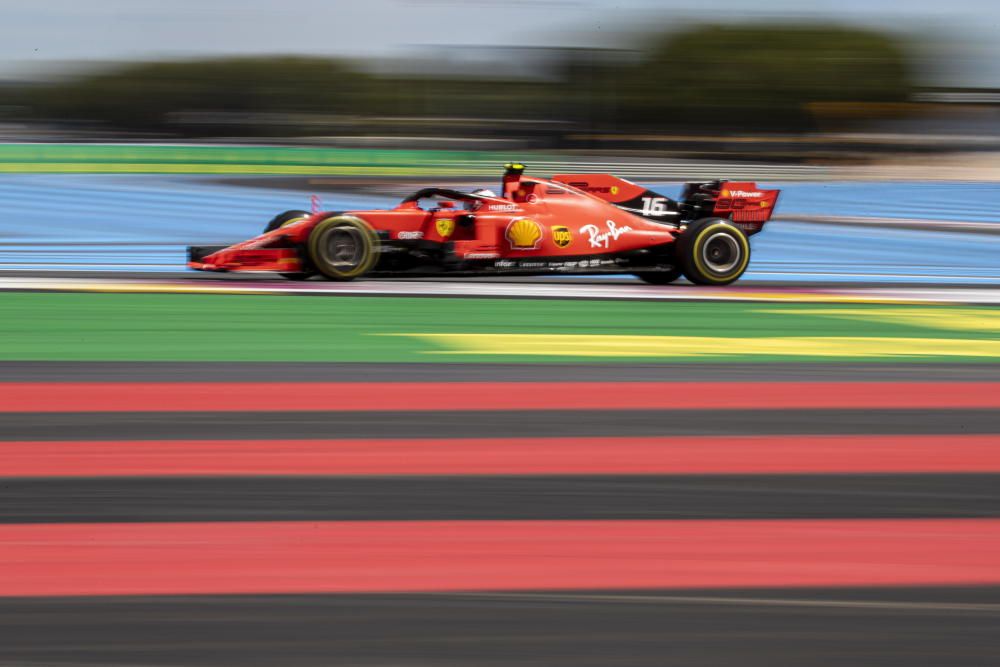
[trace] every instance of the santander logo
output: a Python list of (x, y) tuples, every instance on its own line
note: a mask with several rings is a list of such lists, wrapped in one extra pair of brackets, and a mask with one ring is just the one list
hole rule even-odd
[(627, 225), (620, 227), (612, 220), (606, 220), (607, 232), (602, 232), (598, 226), (593, 224), (589, 224), (581, 227), (580, 231), (584, 234), (589, 234), (589, 242), (591, 248), (609, 248), (611, 241), (615, 241), (627, 232), (633, 231), (633, 228)]

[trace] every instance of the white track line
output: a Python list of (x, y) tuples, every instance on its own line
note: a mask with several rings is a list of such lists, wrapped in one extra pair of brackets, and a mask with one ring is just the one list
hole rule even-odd
[(1000, 604), (914, 602), (883, 600), (838, 600), (803, 598), (773, 598), (749, 597), (712, 596), (600, 594), (546, 593), (470, 593), (465, 596), (495, 599), (530, 600), (571, 602), (583, 601), (590, 602), (606, 602), (624, 604), (655, 604), (670, 603), (786, 607), (810, 607), (913, 611), (944, 611), (1000, 613)]
[(676, 301), (708, 300), (717, 301), (753, 301), (809, 303), (953, 303), (1000, 304), (1000, 288), (918, 288), (905, 286), (880, 288), (825, 287), (816, 289), (760, 286), (710, 287), (680, 286), (656, 286), (636, 284), (591, 285), (527, 283), (364, 281), (340, 283), (314, 281), (303, 283), (269, 280), (177, 280), (53, 277), (12, 277), (0, 277), (0, 291), (33, 290), (56, 291), (155, 293), (258, 294), (369, 296), (373, 295), (420, 296), (591, 299), (622, 299)]

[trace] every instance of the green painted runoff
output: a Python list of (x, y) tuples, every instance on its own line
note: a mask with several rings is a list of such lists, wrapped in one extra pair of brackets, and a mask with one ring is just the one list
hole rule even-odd
[[(620, 363), (682, 361), (802, 361), (804, 357), (779, 353), (744, 355), (737, 339), (799, 336), (966, 340), (996, 347), (1000, 337), (997, 309), (969, 307), (690, 302), (222, 295), (10, 292), (0, 294), (0, 360), (189, 361), (531, 362), (572, 362), (603, 360), (550, 354), (531, 341), (513, 346), (508, 354), (457, 353), (433, 338), (397, 334), (500, 334), (699, 337), (732, 340), (732, 352), (705, 357), (617, 357), (613, 354), (604, 359)], [(997, 362), (997, 358), (969, 356), (921, 357), (928, 360)], [(913, 360), (904, 354), (875, 360)]]

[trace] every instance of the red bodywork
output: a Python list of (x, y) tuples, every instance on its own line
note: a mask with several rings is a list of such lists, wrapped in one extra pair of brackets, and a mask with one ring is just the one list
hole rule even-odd
[[(475, 272), (522, 271), (601, 272), (624, 266), (659, 265), (691, 216), (688, 201), (677, 202), (610, 174), (558, 175), (549, 180), (510, 172), (504, 176), (502, 194), (494, 197), (434, 189), (432, 195), (405, 200), (393, 209), (339, 212), (320, 212), (250, 240), (192, 258), (189, 268), (211, 271), (272, 271), (292, 273), (308, 270), (305, 249), (314, 226), (332, 215), (349, 215), (363, 220), (379, 234), (383, 254), (389, 259), (407, 250), (428, 251), (444, 269)], [(748, 234), (757, 233), (770, 216), (778, 196), (778, 190), (761, 190), (752, 182), (718, 182), (688, 185), (688, 190), (697, 185), (698, 200), (704, 208), (698, 217), (720, 217), (730, 219)], [(380, 260), (375, 272), (403, 272), (414, 267)], [(422, 209), (421, 200), (444, 199)]]

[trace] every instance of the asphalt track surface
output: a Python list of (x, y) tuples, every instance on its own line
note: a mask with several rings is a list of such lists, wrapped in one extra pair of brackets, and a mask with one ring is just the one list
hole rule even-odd
[(923, 280), (900, 284), (860, 274), (845, 282), (769, 282), (744, 279), (735, 285), (723, 287), (696, 286), (681, 282), (665, 286), (648, 285), (631, 276), (554, 276), (474, 278), (377, 278), (347, 282), (335, 282), (322, 280), (290, 281), (269, 274), (233, 275), (227, 274), (191, 275), (195, 273), (141, 274), (84, 271), (70, 272), (4, 271), (0, 277), (0, 291), (27, 292), (37, 291), (305, 295), (317, 297), (356, 296), (380, 297), (395, 296), (443, 298), (487, 298), (670, 301), (740, 301), (814, 303), (830, 302), (883, 303), (973, 304), (994, 305), (1000, 303), (1000, 289), (992, 285), (954, 279), (937, 281)]
[[(204, 283), (210, 284), (275, 282), (294, 288), (301, 285), (301, 281), (279, 280), (275, 274), (250, 272), (216, 273), (177, 268), (153, 273), (148, 271), (83, 269), (66, 270), (4, 269), (0, 270), (0, 276), (14, 278), (114, 279), (123, 280), (181, 280), (197, 284)], [(540, 283), (579, 286), (589, 284), (595, 285), (622, 284), (643, 287), (647, 285), (628, 274), (565, 275), (544, 275), (474, 276), (451, 277), (446, 275), (420, 276), (402, 276), (384, 279), (397, 284), (453, 283), (489, 285), (494, 284), (513, 284), (530, 285)], [(841, 280), (816, 280), (805, 283), (795, 279), (761, 281), (746, 277), (740, 279), (737, 284), (759, 287), (818, 289), (898, 287), (897, 283), (877, 274), (860, 276), (846, 284)], [(942, 286), (991, 287), (978, 282), (964, 282), (960, 280), (928, 278), (923, 281), (911, 281), (905, 285), (913, 288)], [(306, 284), (330, 284), (329, 282), (313, 277)], [(704, 289), (692, 286), (682, 279), (677, 283), (693, 289)], [(366, 279), (352, 284), (362, 284), (374, 279)]]
[(84, 433), (87, 438), (103, 440), (196, 439), (326, 438), (334, 434), (339, 438), (371, 439), (384, 438), (456, 438), (499, 433), (511, 438), (573, 436), (779, 435), (784, 434), (913, 434), (994, 433), (1000, 431), (1000, 414), (994, 407), (944, 410), (906, 409), (868, 410), (864, 409), (778, 410), (690, 410), (552, 411), (374, 412), (163, 412), (7, 413), (0, 415), (0, 437), (4, 440), (74, 440)]
[[(219, 273), (196, 271), (181, 268), (155, 272), (124, 270), (111, 271), (86, 269), (63, 270), (11, 269), (0, 269), (0, 278), (38, 278), (83, 280), (88, 279), (110, 279), (134, 281), (183, 281), (195, 284), (249, 284), (265, 282), (281, 284), (291, 289), (302, 286), (302, 282), (279, 279), (272, 273)], [(535, 285), (539, 283), (570, 286), (593, 285), (630, 285), (647, 290), (656, 289), (627, 274), (577, 275), (472, 276), (450, 277), (446, 275), (397, 277), (383, 279), (392, 284), (469, 284), (487, 286), (495, 284)], [(741, 278), (736, 285), (741, 286), (814, 290), (854, 288), (900, 288), (900, 284), (877, 274), (858, 276), (849, 281), (816, 279), (807, 283), (795, 279), (775, 280), (757, 280), (747, 277)], [(906, 283), (903, 288), (963, 287), (991, 289), (995, 287), (981, 282), (942, 278), (928, 277), (923, 280), (914, 280)], [(314, 278), (305, 283), (310, 286), (338, 284)], [(704, 290), (681, 279), (677, 284), (693, 290)], [(347, 284), (359, 285), (374, 280), (367, 279)]]
[(890, 364), (852, 363), (803, 363), (781, 364), (739, 363), (685, 363), (503, 364), (377, 363), (255, 362), (251, 365), (240, 362), (114, 361), (98, 362), (76, 361), (0, 361), (0, 382), (252, 382), (274, 378), (293, 378), (297, 382), (409, 382), (587, 382), (664, 382), (726, 382), (879, 381), (996, 382), (1000, 381), (1000, 364), (899, 362)]
[(154, 479), (150, 478), (7, 480), (0, 490), (0, 523), (200, 522), (251, 521), (264, 517), (271, 521), (394, 521), (738, 519), (917, 518), (1000, 517), (1000, 474), (920, 475), (843, 475), (724, 475), (454, 476), (323, 478), (291, 477)]
[(147, 666), (182, 665), (215, 666), (412, 665), (663, 666), (715, 667), (728, 665), (799, 667), (947, 665), (953, 667), (982, 667), (1000, 662), (997, 627), (1000, 622), (1000, 588), (857, 589), (664, 591), (568, 591), (556, 593), (294, 596), (206, 596), (202, 597), (9, 599), (0, 601), (0, 665), (140, 665)]
[[(4, 476), (0, 483), (0, 542), (10, 549), (0, 568), (0, 609), (0, 665), (665, 665), (987, 665), (1000, 663), (1000, 573), (996, 566), (1000, 470), (973, 461), (957, 471), (884, 472), (675, 474), (248, 474), (239, 470), (241, 448), (276, 440), (354, 439), (375, 446), (389, 438), (436, 443), (495, 434), (510, 439), (676, 438), (759, 437), (765, 444), (780, 436), (814, 448), (807, 436), (898, 439), (905, 447), (924, 437), (939, 451), (961, 450), (969, 438), (987, 438), (979, 451), (995, 452), (1000, 416), (995, 408), (800, 409), (566, 410), (449, 410), (446, 394), (438, 411), (257, 411), (138, 412), (118, 411), (0, 412), (0, 445), (8, 455), (44, 446), (125, 448), (138, 453), (144, 444), (216, 439), (236, 449), (216, 454), (224, 473), (167, 475), (154, 459), (144, 474)], [(997, 382), (1000, 371), (993, 364), (710, 364), (460, 365), (6, 362), (0, 364), (0, 393), (29, 383), (244, 382), (293, 377), (305, 391), (321, 382), (446, 382), (461, 387), (482, 382), (676, 382), (678, 392), (702, 382), (954, 382)], [(644, 530), (680, 536), (692, 559), (721, 538), (721, 554), (703, 556), (712, 579), (729, 570), (739, 584), (694, 588), (658, 583), (592, 588), (595, 578), (561, 566), (579, 549), (605, 567), (621, 559), (623, 572), (605, 571), (613, 582), (634, 566), (640, 578), (660, 552)], [(354, 592), (351, 581), (330, 583), (322, 564), (301, 563), (304, 580), (277, 594), (265, 587), (309, 553), (308, 535), (326, 530), (343, 531), (323, 558), (331, 558), (360, 531), (383, 531), (395, 563), (365, 594)], [(465, 558), (488, 559), (491, 551), (498, 560), (483, 565), (469, 591), (395, 588), (439, 560), (446, 580)], [(567, 525), (577, 525), (585, 542), (554, 545), (553, 584), (498, 580), (506, 570), (530, 576), (539, 529), (559, 538)], [(507, 532), (503, 541), (427, 550), (426, 534), (444, 530), (488, 538), (498, 526)], [(219, 590), (244, 555), (271, 548), (272, 568)], [(200, 579), (192, 563), (217, 557), (215, 575)], [(344, 566), (356, 580), (379, 554)], [(779, 584), (804, 568), (806, 582), (821, 578), (827, 585)], [(616, 527), (639, 529), (629, 542), (614, 536)], [(118, 580), (138, 587), (124, 595), (107, 586)], [(764, 553), (764, 563), (754, 563), (745, 553)], [(109, 556), (93, 560), (93, 550), (108, 549)], [(108, 465), (104, 449), (94, 464)]]
[(501, 363), (465, 363), (461, 364), (417, 363), (255, 362), (251, 364), (236, 362), (90, 362), (68, 361), (0, 361), (0, 382), (219, 382), (259, 382), (274, 378), (293, 379), (297, 382), (394, 382), (408, 380), (427, 382), (549, 382), (555, 379), (566, 382), (726, 382), (766, 380), (770, 382), (801, 381), (925, 381), (930, 379), (936, 382), (1000, 382), (1000, 364), (898, 362), (889, 364), (853, 363), (788, 363), (763, 366), (759, 363), (595, 363), (591, 364)]

